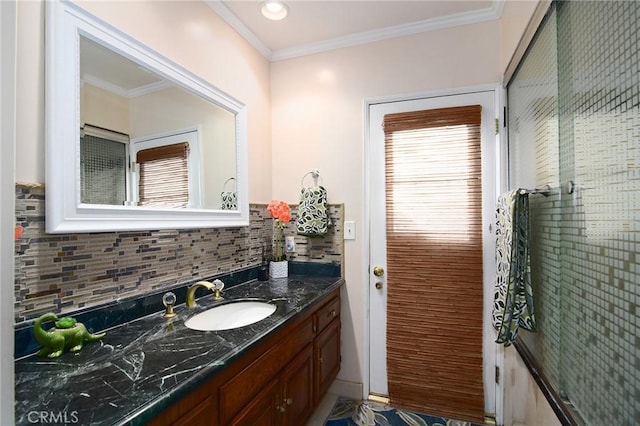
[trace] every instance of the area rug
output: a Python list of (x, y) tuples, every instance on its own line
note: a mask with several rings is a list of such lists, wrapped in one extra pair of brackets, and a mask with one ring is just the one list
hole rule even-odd
[(423, 414), (411, 411), (396, 409), (384, 404), (370, 401), (359, 401), (342, 398), (338, 399), (324, 426), (439, 426), (481, 426), (479, 424)]

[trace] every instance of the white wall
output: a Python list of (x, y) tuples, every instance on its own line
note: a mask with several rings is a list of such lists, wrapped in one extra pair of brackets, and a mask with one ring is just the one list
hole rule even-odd
[(20, 148), (16, 150), (16, 182), (27, 183), (44, 183), (44, 4), (39, 2), (18, 2), (17, 7), (16, 95), (16, 141), (20, 141)]
[(513, 54), (538, 3), (538, 0), (505, 0), (501, 21), (501, 63), (500, 61), (501, 70), (505, 70)]
[(2, 343), (0, 347), (0, 425), (11, 425), (14, 421), (14, 374), (13, 305), (14, 255), (15, 199), (14, 193), (15, 111), (15, 72), (16, 12), (15, 2), (0, 2), (0, 40), (2, 60), (0, 62), (0, 336)]
[(551, 426), (557, 426), (561, 424), (545, 397), (516, 350), (512, 346), (505, 349), (504, 375), (505, 399), (504, 413), (505, 425)]
[[(223, 21), (203, 2), (169, 2), (135, 1), (120, 2), (116, 1), (82, 1), (82, 5), (92, 13), (139, 40), (160, 53), (179, 63), (246, 104), (248, 113), (249, 177), (249, 199), (253, 202), (268, 202), (271, 198), (271, 132), (269, 62)], [(17, 152), (16, 181), (26, 183), (44, 183), (44, 3), (40, 1), (18, 2), (18, 21), (17, 138), (20, 142), (20, 148)]]
[(127, 134), (131, 134), (130, 123), (130, 108), (128, 99), (88, 83), (83, 83), (80, 89), (81, 106), (80, 113), (80, 123), (81, 127), (87, 124)]
[(500, 21), (494, 21), (425, 33), (278, 62), (272, 64), (273, 196), (291, 203), (299, 201), (300, 179), (308, 170), (319, 169), (330, 201), (335, 203), (345, 202), (345, 219), (357, 221), (357, 240), (345, 242), (346, 297), (342, 309), (343, 331), (342, 367), (339, 379), (362, 384), (368, 355), (365, 344), (368, 275), (367, 270), (368, 247), (364, 244), (365, 227), (364, 160), (364, 100), (368, 98), (433, 91), (499, 82), (501, 77)]

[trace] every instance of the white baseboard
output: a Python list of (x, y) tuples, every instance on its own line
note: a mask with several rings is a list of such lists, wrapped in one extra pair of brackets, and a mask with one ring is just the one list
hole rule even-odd
[(345, 397), (351, 399), (358, 400), (362, 400), (363, 390), (363, 385), (360, 383), (350, 382), (337, 379), (336, 378), (330, 387), (328, 392), (336, 395)]

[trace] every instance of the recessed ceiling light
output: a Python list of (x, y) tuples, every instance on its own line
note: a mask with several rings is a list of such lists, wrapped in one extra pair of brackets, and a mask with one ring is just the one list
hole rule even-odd
[(264, 17), (271, 20), (282, 20), (287, 16), (288, 12), (288, 8), (286, 4), (281, 1), (277, 0), (268, 0), (261, 5), (261, 11)]

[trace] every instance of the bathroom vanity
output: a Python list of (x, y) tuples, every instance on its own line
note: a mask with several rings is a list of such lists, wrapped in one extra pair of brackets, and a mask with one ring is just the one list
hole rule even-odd
[(226, 369), (158, 415), (150, 424), (155, 425), (221, 425), (226, 424), (241, 425), (299, 425), (310, 416), (340, 369), (340, 296), (338, 288), (309, 307), (307, 311), (293, 319), (280, 330), (250, 350)]
[[(59, 358), (49, 359), (30, 356), (16, 361), (16, 425), (33, 424), (34, 419), (66, 418), (78, 424), (188, 425), (260, 424), (289, 425), (298, 424), (310, 416), (340, 369), (340, 290), (344, 282), (341, 278), (296, 276), (266, 282), (250, 281), (225, 290), (225, 301), (217, 302), (208, 294), (198, 292), (198, 306), (190, 309), (182, 305), (175, 307), (176, 317), (164, 320), (162, 310), (109, 330), (102, 342), (89, 344), (78, 354), (66, 353)], [(211, 332), (191, 330), (184, 325), (186, 319), (217, 304), (240, 299), (259, 299), (276, 304), (277, 310), (264, 320), (240, 328)]]

